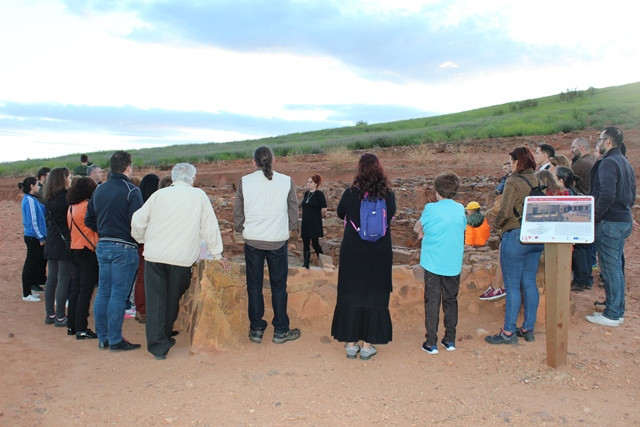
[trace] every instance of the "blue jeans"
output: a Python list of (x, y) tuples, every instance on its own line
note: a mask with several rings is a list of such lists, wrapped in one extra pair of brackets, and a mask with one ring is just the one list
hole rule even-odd
[(614, 320), (624, 317), (625, 305), (625, 280), (623, 269), (622, 259), (625, 241), (630, 235), (632, 228), (632, 223), (628, 222), (615, 222), (603, 221), (595, 224), (595, 241), (605, 287), (606, 305), (603, 315), (608, 318)]
[(505, 319), (503, 329), (512, 333), (516, 331), (516, 323), (521, 304), (524, 303), (524, 319), (522, 327), (527, 331), (533, 330), (535, 325), (539, 300), (539, 294), (536, 281), (536, 276), (540, 259), (544, 246), (540, 244), (521, 244), (520, 239), (520, 228), (503, 233), (500, 248), (500, 260), (506, 294)]
[(108, 341), (110, 345), (118, 344), (123, 340), (122, 333), (122, 327), (125, 311), (125, 301), (129, 293), (137, 271), (139, 258), (136, 246), (106, 241), (99, 241), (96, 251), (99, 267), (99, 285), (94, 304), (95, 329), (101, 343)]
[(274, 327), (274, 333), (283, 333), (289, 331), (289, 319), (287, 313), (287, 304), (288, 296), (286, 287), (288, 274), (288, 252), (286, 243), (282, 247), (275, 250), (261, 250), (246, 244), (244, 246), (246, 269), (246, 276), (248, 299), (248, 312), (251, 330), (266, 330), (267, 322), (263, 320), (264, 312), (263, 284), (264, 274), (264, 262), (266, 257), (269, 274), (269, 280), (271, 289), (274, 317), (272, 323)]

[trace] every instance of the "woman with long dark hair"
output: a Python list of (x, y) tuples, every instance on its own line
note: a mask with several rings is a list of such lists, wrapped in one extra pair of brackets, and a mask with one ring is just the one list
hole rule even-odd
[[(144, 286), (144, 259), (143, 254), (144, 248), (144, 244), (139, 244), (138, 248), (139, 258), (139, 264), (134, 285), (134, 301), (136, 313), (135, 316), (136, 321), (143, 324), (146, 322), (146, 302)], [(143, 199), (145, 203), (153, 193), (159, 189), (160, 178), (155, 174), (151, 173), (144, 176), (141, 181), (139, 187), (141, 191)]]
[[(507, 179), (499, 210), (495, 220), (495, 228), (501, 237), (500, 254), (500, 262), (506, 294), (505, 318), (503, 327), (499, 333), (485, 338), (489, 344), (514, 344), (518, 342), (518, 337), (523, 337), (527, 341), (535, 341), (534, 330), (539, 300), (539, 295), (536, 280), (539, 261), (544, 246), (540, 244), (521, 244), (520, 239), (521, 220), (523, 213), (524, 199), (529, 195), (531, 188), (541, 184), (534, 173), (536, 165), (533, 154), (528, 147), (518, 147), (509, 153), (513, 174)], [(522, 302), (524, 306), (524, 320), (521, 327), (515, 326)]]
[(69, 169), (65, 167), (57, 167), (52, 169), (43, 189), (43, 197), (46, 203), (47, 225), (47, 237), (44, 249), (44, 255), (48, 262), (48, 268), (49, 272), (45, 290), (45, 303), (46, 313), (45, 324), (53, 324), (57, 327), (67, 327), (67, 318), (65, 312), (65, 308), (68, 296), (69, 284), (72, 279), (73, 271), (68, 243), (69, 237), (69, 229), (67, 223), (67, 212), (69, 205), (66, 199), (67, 192), (71, 184), (71, 178)]
[(21, 205), (24, 239), (27, 248), (27, 252), (22, 273), (23, 301), (32, 302), (37, 302), (41, 301), (40, 297), (32, 292), (35, 287), (39, 287), (38, 281), (38, 272), (45, 270), (46, 261), (43, 255), (43, 250), (47, 234), (47, 230), (45, 216), (45, 207), (39, 201), (37, 197), (39, 191), (38, 180), (34, 177), (27, 177), (18, 186), (24, 193)]
[[(378, 352), (372, 344), (386, 344), (392, 340), (392, 325), (388, 307), (390, 294), (392, 290), (392, 243), (389, 225), (396, 211), (396, 201), (388, 178), (377, 156), (371, 153), (366, 153), (361, 156), (352, 185), (344, 191), (337, 209), (337, 216), (345, 221), (344, 234), (340, 250), (337, 296), (331, 331), (332, 336), (337, 340), (345, 343), (347, 358), (355, 358), (360, 351), (360, 359), (368, 360)], [(362, 240), (356, 228), (360, 228), (360, 205), (366, 194), (367, 199), (385, 200), (387, 212), (386, 226), (387, 230), (386, 234), (375, 242)]]
[(303, 196), (302, 206), (301, 236), (303, 243), (303, 266), (308, 269), (310, 261), (310, 243), (312, 244), (317, 256), (323, 253), (322, 249), (319, 243), (319, 238), (324, 236), (322, 218), (325, 214), (327, 210), (327, 205), (325, 197), (322, 191), (318, 190), (322, 180), (321, 176), (316, 174), (308, 178), (306, 185), (307, 189)]
[(71, 242), (70, 246), (75, 278), (72, 282), (69, 297), (67, 329), (69, 335), (75, 334), (78, 340), (97, 338), (97, 334), (88, 328), (88, 317), (90, 303), (94, 289), (98, 282), (98, 264), (95, 251), (98, 239), (97, 233), (86, 226), (84, 220), (87, 210), (88, 202), (97, 186), (94, 180), (89, 177), (79, 177), (74, 179), (72, 185), (67, 194), (67, 200), (70, 205), (67, 214), (67, 224), (69, 228)]

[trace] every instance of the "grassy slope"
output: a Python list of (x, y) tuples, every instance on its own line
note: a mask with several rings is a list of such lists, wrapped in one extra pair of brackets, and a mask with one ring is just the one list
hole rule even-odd
[[(355, 149), (448, 142), (476, 139), (531, 135), (544, 135), (593, 128), (599, 129), (611, 123), (622, 128), (640, 128), (640, 82), (626, 85), (585, 91), (568, 91), (565, 95), (578, 94), (570, 101), (560, 99), (558, 95), (494, 106), (453, 114), (370, 125), (360, 124), (355, 126), (292, 134), (255, 140), (220, 143), (194, 144), (135, 150), (130, 150), (135, 166), (156, 165), (172, 165), (179, 162), (197, 163), (236, 158), (250, 157), (255, 147), (262, 145), (270, 145), (277, 156), (324, 152), (340, 147)], [(0, 175), (34, 174), (43, 165), (57, 166), (64, 165), (71, 169), (77, 164), (78, 154), (64, 156), (46, 160), (36, 159), (0, 164)], [(112, 151), (87, 153), (91, 159), (106, 168)]]

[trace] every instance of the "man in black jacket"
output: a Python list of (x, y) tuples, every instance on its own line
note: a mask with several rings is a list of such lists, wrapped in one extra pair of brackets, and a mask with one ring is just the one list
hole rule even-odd
[(635, 172), (629, 162), (620, 151), (624, 149), (623, 132), (618, 127), (608, 126), (600, 135), (597, 148), (603, 156), (593, 166), (590, 177), (590, 191), (595, 200), (595, 242), (605, 287), (606, 307), (603, 313), (596, 313), (585, 317), (589, 322), (610, 327), (617, 327), (624, 321), (625, 301), (625, 280), (622, 263), (622, 259), (625, 241), (631, 233), (633, 222), (631, 210), (636, 198)]
[(110, 159), (111, 177), (95, 190), (88, 204), (85, 223), (88, 227), (98, 232), (99, 238), (96, 251), (99, 265), (99, 287), (94, 303), (95, 327), (99, 342), (99, 348), (104, 349), (108, 348), (112, 351), (124, 351), (139, 348), (141, 344), (132, 344), (122, 337), (122, 327), (125, 311), (125, 302), (130, 292), (137, 271), (139, 259), (137, 243), (131, 235), (131, 217), (143, 204), (141, 190), (129, 181), (132, 170), (131, 154), (123, 151), (116, 151)]

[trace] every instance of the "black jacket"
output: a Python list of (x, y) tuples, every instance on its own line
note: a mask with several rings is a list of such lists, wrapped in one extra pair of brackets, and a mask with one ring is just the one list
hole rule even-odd
[(49, 260), (71, 260), (69, 251), (67, 250), (68, 246), (66, 242), (69, 238), (69, 229), (67, 223), (67, 212), (69, 205), (66, 200), (67, 190), (63, 190), (57, 194), (54, 198), (46, 201), (46, 208), (45, 213), (47, 225), (47, 236), (44, 248), (44, 257)]
[(615, 222), (632, 222), (631, 208), (635, 202), (636, 196), (635, 172), (629, 162), (622, 154), (618, 146), (609, 150), (602, 158), (594, 164), (590, 176), (590, 194), (595, 198), (595, 223), (604, 221)]
[(136, 242), (131, 235), (131, 220), (133, 213), (139, 209), (143, 204), (142, 194), (139, 188), (131, 183), (125, 174), (113, 173), (110, 179), (98, 186), (89, 201), (85, 218), (85, 224), (90, 228), (98, 233), (100, 240), (121, 241), (137, 246)]

